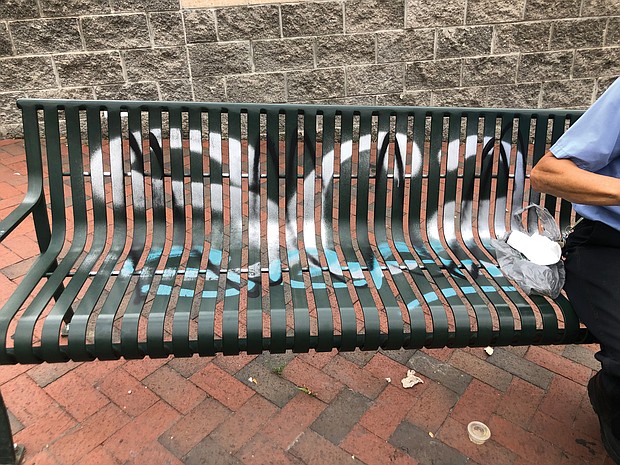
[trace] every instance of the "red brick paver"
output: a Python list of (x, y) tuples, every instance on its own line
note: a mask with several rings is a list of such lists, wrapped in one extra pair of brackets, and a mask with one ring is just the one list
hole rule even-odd
[(190, 378), (192, 382), (203, 389), (210, 395), (219, 401), (231, 410), (236, 411), (251, 398), (255, 394), (252, 390), (235, 378), (214, 364), (210, 364)]
[[(611, 465), (601, 443), (597, 418), (590, 407), (585, 386), (596, 366), (593, 347), (511, 347), (489, 357), (480, 349), (430, 349), (344, 356), (335, 352), (302, 354), (278, 362), (277, 375), (264, 368), (278, 383), (256, 385), (247, 382), (247, 370), (262, 360), (253, 356), (96, 362), (0, 367), (0, 388), (9, 410), (15, 439), (27, 446), (24, 465), (111, 465), (223, 463), (228, 464), (279, 464), (310, 465), (343, 464), (430, 463), (432, 454), (451, 463), (510, 465)], [(0, 245), (0, 305), (10, 296), (37, 253), (31, 221), (26, 223)], [(0, 141), (0, 219), (7, 215), (23, 197), (26, 181), (22, 141)], [(472, 420), (487, 421), (493, 437), (482, 447), (469, 442), (465, 425)], [(426, 382), (406, 390), (399, 382), (413, 367)], [(310, 395), (297, 388), (309, 388)]]

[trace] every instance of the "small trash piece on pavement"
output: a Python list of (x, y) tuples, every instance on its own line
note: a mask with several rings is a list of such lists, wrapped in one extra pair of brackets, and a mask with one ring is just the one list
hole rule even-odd
[(403, 388), (410, 388), (414, 386), (419, 383), (423, 383), (424, 381), (414, 374), (417, 373), (413, 370), (408, 370), (407, 375), (406, 377), (401, 380), (401, 381)]
[(436, 437), (435, 436), (433, 432), (429, 432), (428, 435), (432, 438)]
[(474, 443), (480, 445), (482, 444), (491, 437), (491, 432), (488, 426), (481, 422), (477, 421), (473, 421), (468, 424), (467, 428), (470, 440)]
[(388, 377), (384, 379), (389, 383), (391, 383), (391, 379), (392, 378)]
[(309, 395), (314, 395), (314, 394), (311, 390), (306, 387), (301, 386), (297, 386), (296, 388), (301, 391)]
[(491, 347), (489, 346), (484, 349), (484, 350), (489, 356), (493, 355), (494, 351), (495, 350)]
[(248, 380), (249, 382), (254, 384), (258, 384), (257, 380), (255, 378), (251, 377), (249, 377)]

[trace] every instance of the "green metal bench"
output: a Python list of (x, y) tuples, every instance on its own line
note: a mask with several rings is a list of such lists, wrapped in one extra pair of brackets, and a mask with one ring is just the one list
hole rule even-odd
[(528, 169), (581, 113), (570, 111), (309, 106), (105, 101), (21, 100), (29, 188), (23, 203), (0, 223), (0, 241), (31, 214), (41, 252), (13, 295), (0, 306), (0, 364), (76, 361), (107, 359), (274, 352), (352, 350), (578, 343), (590, 340), (563, 295), (553, 302), (540, 296), (527, 297), (503, 276), (495, 264), (489, 240), (511, 228), (511, 211), (532, 202), (544, 204), (565, 228), (574, 217), (570, 203), (529, 190)]

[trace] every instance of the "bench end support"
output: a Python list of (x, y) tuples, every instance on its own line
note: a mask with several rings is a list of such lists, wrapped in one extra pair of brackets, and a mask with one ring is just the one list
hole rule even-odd
[(22, 461), (24, 453), (24, 447), (18, 444), (14, 444), (7, 409), (1, 394), (0, 395), (0, 465), (19, 465)]

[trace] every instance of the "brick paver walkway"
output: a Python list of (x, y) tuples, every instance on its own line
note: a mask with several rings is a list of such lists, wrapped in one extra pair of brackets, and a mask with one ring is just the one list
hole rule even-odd
[[(592, 346), (499, 348), (490, 357), (481, 349), (454, 349), (365, 353), (323, 353), (128, 361), (0, 367), (0, 387), (10, 412), (15, 439), (26, 446), (25, 463), (33, 465), (226, 464), (416, 464), (543, 465), (612, 464), (601, 445), (598, 423), (587, 398), (585, 383), (598, 367)], [(20, 227), (0, 247), (0, 305), (8, 297), (28, 268), (37, 248), (31, 226)], [(0, 218), (4, 217), (22, 198), (26, 188), (25, 163), (21, 141), (0, 141)], [(488, 423), (493, 437), (480, 447), (468, 440), (465, 425), (474, 419)], [(400, 381), (412, 367), (425, 382), (410, 389), (401, 388)]]

